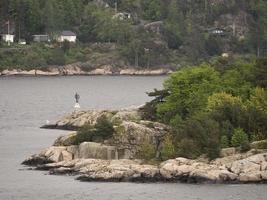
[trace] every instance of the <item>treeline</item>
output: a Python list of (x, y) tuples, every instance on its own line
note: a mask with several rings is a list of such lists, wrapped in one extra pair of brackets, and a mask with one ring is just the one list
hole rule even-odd
[(210, 64), (203, 64), (196, 67), (186, 68), (178, 71), (171, 75), (169, 79), (165, 82), (163, 91), (156, 91), (149, 94), (156, 97), (153, 101), (147, 104), (144, 108), (145, 117), (148, 119), (157, 120), (169, 124), (172, 129), (171, 133), (166, 140), (163, 151), (165, 159), (180, 156), (191, 158), (195, 158), (205, 153), (211, 159), (219, 157), (221, 148), (232, 147), (238, 147), (242, 151), (250, 150), (250, 142), (267, 139), (267, 58), (251, 62), (239, 61), (231, 61), (231, 59), (222, 59)]
[[(16, 36), (30, 41), (31, 35), (44, 33), (53, 34), (62, 30), (71, 30), (77, 33), (79, 41), (83, 43), (88, 43), (101, 42), (99, 43), (111, 42), (117, 45), (119, 53), (128, 60), (131, 65), (147, 67), (165, 65), (176, 66), (186, 63), (196, 63), (227, 52), (235, 54), (253, 54), (259, 56), (265, 56), (267, 47), (267, 38), (266, 34), (267, 28), (267, 2), (263, 0), (232, 0), (228, 1), (222, 0), (149, 0), (37, 0), (1, 0), (0, 5), (0, 21), (2, 25), (2, 30), (6, 28), (5, 23), (8, 20), (15, 23), (15, 28)], [(159, 26), (160, 31), (158, 33), (146, 29), (144, 25), (155, 21), (162, 21), (162, 26)], [(131, 19), (121, 20), (114, 17), (116, 9), (119, 12), (127, 12), (131, 14)], [(220, 35), (209, 32), (214, 28), (224, 28), (224, 33)], [(227, 22), (225, 25), (221, 22)], [(228, 24), (229, 20), (232, 24)]]

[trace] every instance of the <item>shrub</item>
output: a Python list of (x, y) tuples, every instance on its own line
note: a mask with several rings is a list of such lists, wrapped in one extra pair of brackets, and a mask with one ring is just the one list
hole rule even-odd
[(260, 133), (253, 133), (251, 137), (251, 140), (252, 142), (264, 140), (265, 138), (265, 137), (262, 133), (258, 132)]
[(76, 144), (79, 144), (83, 142), (88, 142), (92, 141), (97, 142), (103, 142), (103, 141), (112, 137), (114, 132), (113, 124), (108, 120), (106, 116), (101, 116), (97, 121), (95, 125), (93, 126), (89, 123), (88, 123), (84, 125), (77, 131)]
[(175, 131), (176, 133), (175, 139), (178, 143), (177, 145), (179, 156), (190, 158), (196, 158), (202, 154), (206, 154), (211, 159), (218, 157), (220, 152), (220, 133), (219, 124), (204, 113), (205, 114), (200, 114), (193, 117), (181, 123), (177, 126)]
[(94, 134), (94, 128), (91, 124), (87, 123), (82, 126), (82, 127), (78, 129), (77, 133), (76, 140), (75, 144), (77, 145), (83, 142), (90, 141), (92, 141), (92, 138)]
[(143, 159), (148, 161), (154, 159), (156, 156), (156, 149), (155, 145), (151, 143), (147, 140), (145, 140), (142, 144), (139, 151), (138, 150), (137, 156), (138, 158)]
[(175, 158), (176, 153), (174, 143), (173, 145), (173, 140), (171, 135), (167, 135), (164, 140), (163, 145), (163, 147), (161, 151), (161, 159), (163, 160), (167, 160), (173, 158)]
[(263, 141), (258, 141), (251, 143), (251, 148), (258, 149), (267, 149), (267, 140), (261, 140)]
[(99, 118), (98, 118), (97, 122), (94, 127), (95, 129), (95, 136), (98, 138), (100, 138), (100, 140), (104, 140), (108, 139), (112, 137), (114, 132), (113, 124), (109, 121), (107, 117), (103, 115)]
[(188, 158), (194, 159), (201, 155), (201, 150), (198, 145), (194, 140), (185, 138), (180, 141), (178, 145), (178, 155), (183, 157)]
[(221, 138), (220, 144), (221, 146), (221, 148), (228, 148), (229, 146), (229, 140), (227, 136), (225, 135), (224, 134)]
[(242, 130), (244, 129), (237, 128), (239, 129), (235, 129), (231, 141), (232, 146), (236, 147), (240, 147), (242, 151), (245, 151), (249, 149), (249, 144), (248, 135)]

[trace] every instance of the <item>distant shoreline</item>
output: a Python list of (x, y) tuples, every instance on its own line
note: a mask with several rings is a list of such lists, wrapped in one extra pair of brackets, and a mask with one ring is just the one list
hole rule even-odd
[(45, 70), (37, 70), (33, 69), (31, 70), (11, 69), (13, 70), (6, 69), (0, 72), (0, 77), (13, 76), (31, 76), (29, 77), (36, 76), (94, 76), (98, 75), (113, 76), (159, 76), (171, 74), (174, 71), (167, 69), (162, 68), (154, 69), (136, 69), (132, 68), (116, 69), (110, 66), (105, 66), (86, 71), (81, 68), (80, 66), (74, 65), (66, 65), (68, 66), (56, 67), (49, 67), (47, 71)]

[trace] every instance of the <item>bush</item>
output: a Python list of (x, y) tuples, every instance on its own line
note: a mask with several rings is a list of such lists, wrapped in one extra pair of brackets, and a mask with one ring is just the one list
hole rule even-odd
[(221, 146), (221, 148), (228, 148), (229, 146), (229, 140), (227, 136), (223, 135), (221, 138), (220, 144)]
[(166, 160), (170, 159), (175, 158), (176, 153), (174, 143), (173, 145), (173, 140), (171, 135), (167, 135), (164, 140), (163, 145), (163, 147), (161, 151), (161, 158), (162, 160)]
[(182, 139), (178, 144), (178, 152), (177, 150), (178, 155), (187, 158), (194, 159), (201, 155), (201, 150), (198, 145), (194, 140), (185, 138), (186, 139)]
[(236, 147), (240, 147), (242, 151), (245, 151), (249, 149), (249, 144), (248, 135), (242, 130), (244, 129), (237, 128), (239, 129), (235, 129), (231, 141), (232, 146)]
[(76, 142), (75, 142), (77, 145), (83, 142), (92, 142), (90, 141), (98, 142), (102, 142), (112, 137), (114, 132), (113, 124), (108, 120), (106, 116), (103, 116), (99, 118), (94, 126), (93, 126), (89, 123), (88, 123), (84, 125), (77, 131)]
[(84, 142), (88, 141), (86, 142), (92, 141), (92, 137), (93, 137), (95, 131), (93, 126), (91, 124), (87, 123), (86, 124), (82, 126), (82, 127), (78, 129), (77, 133), (76, 140), (75, 144), (77, 145), (83, 142)]
[(251, 148), (256, 149), (267, 149), (267, 140), (261, 140), (263, 141), (258, 141), (251, 143)]
[(190, 158), (196, 158), (202, 154), (206, 154), (211, 159), (218, 157), (220, 152), (220, 133), (219, 124), (215, 121), (205, 114), (200, 114), (185, 121), (180, 123), (176, 128), (175, 133), (176, 131), (175, 139), (178, 143), (177, 145), (179, 156)]
[(140, 150), (138, 151), (137, 156), (138, 158), (143, 159), (149, 161), (155, 158), (156, 156), (156, 149), (155, 145), (154, 145), (147, 140), (145, 140), (141, 146)]
[(94, 127), (96, 129), (95, 134), (96, 137), (99, 138), (101, 139), (99, 140), (104, 140), (108, 139), (112, 137), (114, 132), (113, 124), (109, 121), (107, 117), (103, 115), (99, 118), (98, 118), (97, 122)]

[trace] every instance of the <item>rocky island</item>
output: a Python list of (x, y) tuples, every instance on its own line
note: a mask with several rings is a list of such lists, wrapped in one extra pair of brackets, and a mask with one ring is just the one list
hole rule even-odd
[[(174, 182), (178, 181), (188, 183), (263, 183), (267, 181), (267, 150), (258, 148), (261, 142), (251, 144), (252, 150), (241, 154), (236, 148), (227, 148), (221, 150), (221, 157), (213, 160), (209, 160), (202, 156), (196, 159), (189, 159), (180, 157), (162, 161), (147, 162), (142, 156), (146, 153), (150, 153), (155, 154), (155, 158), (159, 158), (164, 148), (164, 141), (169, 131), (169, 127), (161, 123), (143, 120), (142, 116), (142, 112), (140, 108), (132, 108), (113, 111), (76, 111), (64, 117), (55, 123), (43, 126), (43, 128), (49, 128), (69, 130), (78, 130), (80, 131), (59, 137), (54, 143), (53, 146), (49, 147), (38, 154), (33, 155), (26, 159), (22, 164), (30, 166), (37, 170), (47, 170), (51, 174), (63, 174), (74, 175), (78, 180), (85, 181), (113, 181), (120, 182), (124, 181), (139, 182), (164, 182), (169, 181)], [(89, 141), (76, 142), (83, 126), (91, 126), (95, 129), (99, 119), (104, 118), (113, 124), (114, 131), (110, 138), (103, 138), (103, 135), (93, 135)]]

